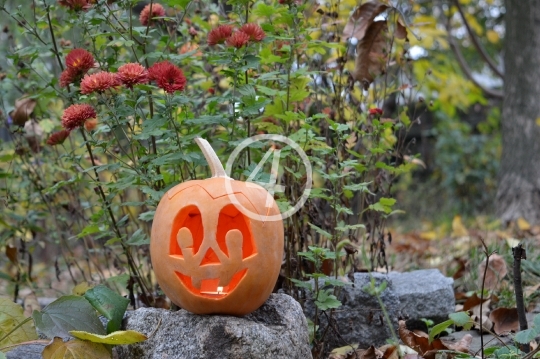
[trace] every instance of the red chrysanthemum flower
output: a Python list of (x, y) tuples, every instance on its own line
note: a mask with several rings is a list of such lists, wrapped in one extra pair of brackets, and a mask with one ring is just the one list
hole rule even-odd
[(61, 144), (69, 137), (70, 131), (64, 129), (64, 130), (59, 131), (52, 134), (50, 136), (46, 142), (48, 145), (53, 146)]
[(258, 25), (254, 23), (249, 23), (244, 25), (243, 25), (240, 30), (248, 35), (249, 35), (251, 41), (259, 42), (263, 40), (264, 39), (266, 35), (263, 29)]
[(217, 44), (225, 42), (231, 35), (234, 28), (230, 25), (220, 25), (216, 28), (215, 28), (209, 32), (207, 39), (208, 45), (213, 46)]
[(242, 31), (235, 31), (226, 41), (227, 45), (237, 48), (240, 48), (244, 46), (248, 43), (250, 39), (249, 35)]
[(93, 74), (89, 75), (85, 75), (81, 82), (80, 88), (82, 94), (89, 94), (93, 92), (102, 92), (110, 88), (118, 85), (118, 81), (116, 75), (112, 73), (103, 71)]
[(73, 49), (66, 57), (66, 66), (76, 71), (78, 75), (82, 75), (95, 66), (95, 61), (91, 53), (83, 49)]
[(66, 87), (70, 84), (73, 83), (80, 77), (78, 71), (72, 68), (67, 67), (61, 74), (59, 80), (61, 88), (62, 87)]
[(72, 10), (77, 11), (82, 11), (80, 10), (86, 11), (92, 7), (92, 1), (86, 0), (58, 0), (58, 3), (63, 6), (67, 7)]
[(146, 5), (140, 14), (140, 21), (143, 26), (148, 26), (152, 24), (152, 18), (165, 16), (165, 10), (162, 5), (161, 5), (157, 3), (152, 3), (147, 5)]
[(64, 112), (62, 116), (62, 125), (66, 130), (71, 131), (84, 125), (85, 121), (97, 117), (97, 115), (93, 107), (87, 104), (74, 104), (67, 108)]
[(372, 115), (381, 115), (383, 114), (383, 110), (379, 108), (373, 108), (369, 109), (369, 114)]
[(134, 84), (140, 84), (148, 82), (148, 72), (145, 67), (137, 63), (129, 63), (119, 67), (116, 75), (119, 81), (124, 85), (130, 89), (133, 89)]
[(156, 63), (148, 69), (149, 77), (151, 80), (155, 80), (158, 86), (159, 87), (164, 90), (168, 93), (173, 93), (176, 91), (182, 91), (185, 86), (187, 81), (181, 69), (171, 63), (166, 61)]

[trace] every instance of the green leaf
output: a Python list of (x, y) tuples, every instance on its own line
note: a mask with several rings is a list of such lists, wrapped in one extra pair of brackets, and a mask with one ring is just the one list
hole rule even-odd
[(86, 299), (82, 297), (71, 295), (61, 297), (47, 306), (40, 312), (34, 311), (32, 315), (37, 328), (49, 338), (60, 337), (65, 337), (69, 336), (69, 331), (74, 330), (81, 330), (101, 334), (106, 334), (105, 330), (94, 309)]
[(332, 235), (328, 232), (322, 229), (317, 226), (310, 223), (308, 223), (312, 229), (313, 229), (318, 233), (321, 235), (330, 239), (332, 238)]
[(315, 303), (319, 309), (325, 311), (325, 310), (338, 308), (341, 306), (341, 302), (333, 295), (331, 290), (321, 290), (318, 294), (317, 299)]
[(79, 340), (77, 339), (64, 342), (61, 338), (55, 337), (51, 343), (45, 347), (42, 353), (42, 358), (45, 359), (101, 359), (110, 359), (112, 356), (108, 349), (102, 344)]
[(454, 321), (455, 325), (458, 326), (462, 327), (466, 330), (468, 330), (472, 327), (473, 323), (473, 322), (471, 318), (467, 312), (458, 312), (456, 313), (451, 313), (449, 316), (450, 319)]
[(150, 241), (147, 234), (140, 228), (135, 231), (131, 237), (126, 243), (126, 244), (130, 245), (135, 246), (145, 245), (150, 243)]
[[(27, 319), (24, 315), (22, 306), (17, 304), (6, 298), (0, 298), (0, 338), (2, 338), (13, 330), (24, 321)], [(28, 321), (10, 334), (0, 342), (0, 347), (37, 339), (38, 337), (32, 321)]]
[(111, 333), (107, 335), (100, 335), (89, 333), (82, 331), (70, 331), (70, 334), (76, 338), (90, 341), (96, 343), (108, 344), (115, 345), (120, 345), (131, 344), (141, 342), (146, 340), (147, 336), (139, 332), (132, 330), (128, 330), (126, 331), (116, 331)]
[(312, 290), (312, 283), (309, 281), (302, 281), (297, 279), (291, 278), (288, 279), (295, 284), (298, 287), (306, 289), (310, 291)]
[(109, 320), (107, 327), (107, 333), (115, 332), (120, 328), (123, 317), (129, 303), (128, 299), (121, 296), (104, 285), (100, 285), (87, 291), (84, 296), (97, 311)]
[(6, 355), (2, 352), (0, 352), (0, 359), (7, 359)]
[(515, 336), (515, 341), (521, 344), (527, 344), (534, 340), (535, 338), (538, 334), (534, 327), (533, 329), (529, 329), (518, 332)]
[(450, 319), (450, 320), (445, 321), (434, 326), (429, 332), (429, 344), (433, 341), (435, 337), (444, 331), (450, 326), (454, 324), (454, 321)]

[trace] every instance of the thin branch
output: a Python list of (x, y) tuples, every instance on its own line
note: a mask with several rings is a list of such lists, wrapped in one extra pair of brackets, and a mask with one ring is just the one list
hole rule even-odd
[(493, 72), (502, 79), (504, 79), (504, 75), (502, 71), (498, 68), (496, 64), (486, 51), (484, 47), (480, 43), (474, 32), (467, 21), (462, 7), (458, 0), (454, 0), (454, 3), (457, 8), (463, 22), (471, 39), (474, 46), (478, 51), (482, 58)]
[(473, 76), (472, 71), (468, 65), (461, 51), (455, 42), (453, 37), (449, 34), (448, 40), (451, 48), (462, 70), (468, 79), (472, 82), (478, 87), (487, 95), (494, 98), (501, 99), (504, 97), (503, 92), (487, 88), (478, 82)]

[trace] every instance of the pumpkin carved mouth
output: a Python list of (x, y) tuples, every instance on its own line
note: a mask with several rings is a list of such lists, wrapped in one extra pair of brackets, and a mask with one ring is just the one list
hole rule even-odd
[(174, 272), (187, 289), (192, 293), (199, 296), (216, 299), (219, 299), (224, 297), (234, 290), (244, 277), (248, 268), (244, 268), (233, 275), (230, 282), (226, 285), (220, 285), (220, 278), (210, 279), (201, 279), (199, 288), (195, 287), (192, 281), (192, 277), (183, 274), (177, 271)]

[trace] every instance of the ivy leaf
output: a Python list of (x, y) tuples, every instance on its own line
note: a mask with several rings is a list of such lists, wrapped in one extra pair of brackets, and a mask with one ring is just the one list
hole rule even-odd
[(60, 337), (55, 337), (44, 349), (42, 353), (42, 359), (77, 359), (81, 358), (88, 359), (108, 359), (112, 358), (112, 355), (106, 347), (102, 344), (89, 342), (76, 339), (65, 342)]
[(123, 317), (129, 303), (128, 299), (121, 296), (104, 285), (100, 285), (87, 291), (84, 296), (97, 311), (109, 320), (107, 327), (107, 333), (115, 332), (120, 328)]
[[(13, 330), (13, 329), (26, 319), (23, 313), (23, 307), (6, 298), (0, 298), (0, 339)], [(30, 320), (12, 333), (6, 338), (0, 342), (0, 347), (37, 339), (38, 337), (35, 328)]]
[(56, 337), (68, 337), (71, 330), (82, 330), (99, 334), (105, 334), (105, 330), (94, 309), (86, 299), (82, 297), (73, 295), (68, 295), (61, 297), (47, 306), (40, 312), (34, 311), (32, 315), (37, 328), (47, 336), (51, 338)]
[(76, 338), (90, 341), (96, 343), (116, 345), (132, 344), (144, 341), (149, 338), (143, 334), (137, 331), (131, 330), (125, 331), (116, 331), (111, 333), (107, 335), (99, 335), (86, 332), (82, 331), (70, 331), (70, 334)]

